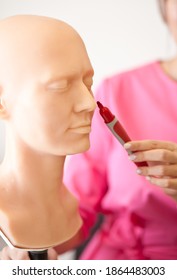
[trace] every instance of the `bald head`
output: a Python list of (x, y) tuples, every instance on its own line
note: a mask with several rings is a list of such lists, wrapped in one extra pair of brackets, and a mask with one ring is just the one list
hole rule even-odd
[[(46, 44), (46, 40), (50, 41), (52, 37), (60, 34), (62, 40), (70, 36), (79, 36), (78, 34), (71, 26), (64, 22), (56, 19), (41, 16), (25, 15), (19, 15), (17, 16), (10, 17), (0, 21), (0, 37), (1, 43), (0, 47), (5, 46), (11, 51), (10, 47), (20, 50), (25, 47), (29, 47), (27, 48), (33, 47), (33, 41), (35, 45), (42, 44)], [(11, 43), (14, 45), (12, 47)]]
[(18, 15), (0, 21), (0, 83), (1, 95), (3, 91), (8, 94), (13, 92), (14, 95), (33, 81), (35, 85), (44, 83), (56, 76), (64, 75), (69, 76), (74, 75), (74, 72), (84, 71), (88, 68), (89, 60), (84, 44), (78, 33), (68, 24), (59, 20), (41, 16), (25, 15)]
[[(20, 15), (18, 16), (14, 16), (0, 21), (0, 69), (0, 83), (2, 78), (8, 78), (8, 84), (10, 78), (13, 78), (16, 72), (16, 80), (19, 73), (21, 79), (21, 75), (26, 73), (27, 75), (36, 69), (39, 64), (43, 65), (51, 60), (56, 59), (55, 55), (64, 53), (68, 50), (72, 51), (71, 48), (72, 43), (84, 46), (83, 43), (77, 32), (68, 24), (62, 21), (46, 17), (26, 15)], [(2, 65), (6, 65), (6, 67), (2, 67)]]

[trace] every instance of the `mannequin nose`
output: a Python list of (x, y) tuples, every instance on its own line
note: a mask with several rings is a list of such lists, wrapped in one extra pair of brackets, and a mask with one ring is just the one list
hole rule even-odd
[(92, 93), (90, 92), (86, 86), (85, 86), (81, 88), (79, 92), (79, 95), (76, 101), (75, 106), (75, 111), (77, 112), (86, 111), (90, 112), (95, 110), (96, 106), (96, 102), (94, 98)]

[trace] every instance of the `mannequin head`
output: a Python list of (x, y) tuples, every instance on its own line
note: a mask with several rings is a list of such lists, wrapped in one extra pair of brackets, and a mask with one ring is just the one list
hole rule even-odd
[(26, 16), (16, 16), (5, 19), (0, 22), (0, 100), (0, 118), (6, 122), (7, 132), (11, 139), (19, 140), (22, 144), (40, 153), (44, 153), (56, 155), (65, 155), (86, 151), (89, 147), (89, 137), (91, 120), (96, 106), (91, 90), (93, 74), (93, 69), (89, 60), (83, 41), (75, 30), (67, 24), (59, 20), (38, 16), (24, 15)]
[(168, 26), (171, 33), (176, 43), (177, 43), (177, 0), (158, 0), (159, 5), (160, 9), (163, 19)]

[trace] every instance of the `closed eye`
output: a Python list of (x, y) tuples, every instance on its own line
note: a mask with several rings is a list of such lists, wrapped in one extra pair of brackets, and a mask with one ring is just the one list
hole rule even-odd
[(64, 91), (68, 89), (69, 85), (69, 84), (67, 80), (65, 80), (61, 81), (53, 82), (47, 85), (47, 90), (54, 92), (57, 91)]

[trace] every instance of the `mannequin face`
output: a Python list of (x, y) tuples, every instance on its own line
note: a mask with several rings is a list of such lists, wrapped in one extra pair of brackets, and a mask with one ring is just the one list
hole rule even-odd
[(4, 72), (2, 76), (4, 92), (3, 99), (8, 116), (7, 120), (8, 126), (17, 137), (21, 139), (24, 144), (42, 153), (47, 153), (57, 155), (63, 155), (76, 153), (86, 151), (89, 147), (89, 134), (91, 130), (91, 122), (94, 110), (96, 106), (92, 93), (91, 88), (93, 81), (93, 69), (90, 62), (84, 45), (81, 39), (76, 32), (65, 24), (55, 20), (48, 20), (35, 18), (36, 23), (34, 28), (30, 29), (35, 25), (28, 18), (21, 27), (27, 22), (28, 31), (22, 36), (17, 34), (15, 39), (14, 50), (11, 51), (9, 64), (11, 60), (11, 69), (8, 75)]

